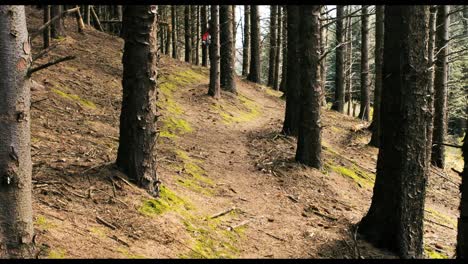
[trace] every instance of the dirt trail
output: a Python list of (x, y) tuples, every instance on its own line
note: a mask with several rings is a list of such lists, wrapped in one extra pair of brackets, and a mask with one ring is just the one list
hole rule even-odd
[[(68, 36), (60, 41), (60, 45), (38, 62), (42, 63), (58, 56), (76, 55), (77, 59), (39, 72), (32, 77), (39, 85), (33, 87), (32, 134), (35, 225), (40, 258), (169, 258), (184, 257), (207, 258), (355, 258), (360, 257), (371, 258), (394, 257), (391, 253), (376, 249), (359, 239), (353, 239), (352, 227), (367, 211), (372, 195), (377, 149), (367, 146), (370, 135), (368, 131), (360, 129), (361, 121), (323, 109), (323, 148), (324, 168), (319, 171), (294, 163), (295, 139), (280, 135), (284, 104), (279, 93), (243, 80), (237, 79), (238, 95), (222, 93), (222, 99), (216, 100), (207, 96), (208, 70), (161, 56), (158, 81), (160, 94), (157, 103), (163, 115), (158, 122), (160, 132), (158, 140), (158, 174), (162, 182), (161, 197), (156, 200), (137, 187), (113, 166), (118, 146), (118, 127), (121, 98), (121, 60), (123, 43), (121, 39), (90, 29), (83, 35), (73, 32), (75, 19), (67, 19)], [(425, 247), (428, 257), (452, 256), (454, 248), (458, 199), (457, 184), (461, 181), (454, 173), (433, 169), (429, 182), (425, 231)], [(37, 28), (42, 19), (39, 12), (28, 9), (28, 27)], [(37, 38), (32, 45), (36, 54), (41, 44)]]

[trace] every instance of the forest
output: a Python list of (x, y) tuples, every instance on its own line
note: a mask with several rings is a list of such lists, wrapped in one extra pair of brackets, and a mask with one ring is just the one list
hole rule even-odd
[(228, 258), (412, 259), (468, 258), (468, 142), (466, 138), (468, 105), (468, 7), (464, 5), (0, 5), (0, 259), (122, 259), (145, 258), (224, 259)]

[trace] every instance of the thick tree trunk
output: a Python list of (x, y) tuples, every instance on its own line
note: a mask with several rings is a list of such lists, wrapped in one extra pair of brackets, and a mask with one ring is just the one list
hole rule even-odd
[(369, 71), (369, 60), (368, 56), (369, 42), (368, 37), (369, 39), (368, 12), (368, 6), (362, 6), (361, 25), (361, 83), (360, 94), (361, 92), (360, 107), (359, 118), (368, 121), (369, 119), (370, 106), (368, 73)]
[[(51, 25), (51, 37), (55, 39), (57, 39), (64, 36), (64, 31), (62, 23), (62, 18), (57, 19), (59, 20), (54, 21)], [(60, 5), (52, 5), (50, 6), (51, 10), (51, 17), (54, 17), (62, 13), (62, 6)]]
[(287, 19), (287, 7), (283, 6), (282, 29), (282, 62), (283, 60), (281, 77), (280, 88), (279, 90), (283, 92), (284, 93), (286, 92), (286, 88), (287, 70), (287, 58), (288, 48), (287, 27), (288, 26)]
[(434, 90), (435, 94), (434, 101), (433, 145), (432, 148), (432, 154), (431, 161), (433, 165), (441, 168), (445, 168), (445, 145), (439, 144), (444, 142), (447, 129), (447, 91), (448, 69), (448, 41), (449, 19), (447, 15), (449, 11), (449, 5), (440, 5), (438, 8), (436, 23), (436, 49), (437, 53), (435, 61)]
[[(47, 27), (43, 32), (43, 47), (44, 49), (50, 46), (50, 27)], [(51, 17), (49, 16), (51, 15), (50, 10), (50, 6), (48, 5), (44, 5), (43, 8), (43, 20), (44, 24), (48, 22), (49, 21)]]
[(249, 55), (250, 49), (250, 6), (245, 4), (244, 9), (244, 35), (243, 52), (242, 76), (247, 76), (249, 72), (250, 62), (250, 53)]
[(234, 62), (235, 64), (234, 55), (233, 37), (232, 18), (232, 9), (230, 5), (220, 5), (220, 32), (221, 52), (220, 65), (221, 69), (220, 76), (220, 83), (221, 89), (229, 92), (236, 93), (236, 85), (234, 77)]
[(267, 86), (273, 87), (274, 79), (276, 56), (276, 52), (277, 46), (276, 48), (277, 36), (277, 14), (278, 6), (276, 5), (271, 5), (270, 8), (271, 9), (270, 14), (270, 39), (269, 60), (268, 75)]
[(423, 224), (425, 193), (429, 160), (426, 149), (427, 141), (431, 141), (426, 132), (430, 121), (429, 104), (427, 47), (428, 37), (427, 26), (429, 15), (429, 6), (399, 6), (387, 5), (385, 9), (385, 24), (383, 76), (386, 76), (383, 81), (381, 112), (382, 135), (377, 165), (377, 172), (372, 203), (368, 212), (359, 225), (359, 232), (369, 241), (379, 247), (383, 247), (393, 251), (403, 258), (421, 258), (423, 251)]
[(383, 52), (384, 34), (384, 5), (376, 5), (375, 47), (375, 80), (374, 101), (373, 105), (374, 109), (373, 114), (371, 129), (372, 129), (372, 136), (369, 144), (375, 147), (379, 147), (380, 143), (381, 125), (380, 111), (382, 88), (382, 83), (383, 79), (382, 72)]
[(276, 48), (275, 63), (274, 70), (275, 68), (274, 76), (273, 87), (275, 90), (279, 90), (279, 81), (280, 75), (279, 77), (280, 70), (281, 50), (281, 44), (282, 38), (281, 40), (282, 32), (282, 27), (281, 20), (282, 22), (281, 16), (282, 18), (281, 6), (277, 6), (278, 10), (277, 17), (277, 31), (278, 29), (277, 35)]
[(123, 37), (125, 41), (123, 60), (123, 96), (120, 120), (120, 132), (119, 145), (116, 165), (140, 186), (147, 189), (149, 193), (156, 196), (159, 192), (156, 170), (156, 145), (157, 133), (156, 124), (158, 117), (156, 105), (157, 97), (157, 39), (155, 35), (157, 31), (157, 7), (153, 5), (129, 5), (124, 9), (123, 20)]
[[(204, 34), (207, 30), (208, 19), (207, 18), (207, 7), (208, 6), (205, 5), (201, 6), (201, 26), (202, 34)], [(202, 66), (207, 67), (208, 65), (208, 46), (206, 45), (202, 45)]]
[(177, 34), (177, 11), (176, 6), (172, 5), (171, 8), (171, 14), (172, 32), (172, 58), (177, 59), (178, 59), (178, 50), (177, 43), (178, 39)]
[(209, 86), (208, 95), (212, 96), (215, 98), (220, 98), (220, 52), (219, 29), (219, 24), (218, 5), (212, 5), (210, 11), (211, 13), (210, 26), (211, 44), (209, 45), (210, 49), (210, 81)]
[(344, 113), (345, 96), (344, 77), (344, 45), (339, 45), (343, 43), (343, 25), (344, 5), (337, 5), (336, 43), (335, 45), (338, 46), (336, 49), (335, 78), (335, 97), (334, 102), (331, 109), (339, 112)]
[(261, 75), (260, 77), (261, 72), (260, 49), (260, 37), (259, 18), (258, 5), (251, 5), (250, 8), (251, 38), (250, 64), (249, 73), (247, 80), (257, 83), (261, 83)]
[(301, 163), (319, 169), (322, 167), (321, 154), (321, 137), (320, 114), (321, 89), (320, 82), (320, 65), (319, 61), (320, 53), (316, 51), (320, 49), (320, 24), (319, 20), (320, 16), (320, 5), (314, 5), (312, 6), (301, 6), (300, 16), (300, 27), (299, 32), (300, 38), (299, 52), (303, 57), (300, 63), (301, 102), (300, 107), (300, 121), (296, 156), (296, 160)]
[(0, 193), (0, 258), (32, 258), (34, 249), (33, 242), (32, 197), (32, 167), (30, 149), (30, 78), (26, 75), (31, 62), (31, 50), (28, 35), (24, 6), (16, 5), (0, 5), (0, 60), (2, 64), (0, 68)]
[(186, 5), (184, 9), (184, 26), (185, 46), (185, 62), (191, 62), (191, 54), (192, 50), (191, 41), (192, 43), (191, 32), (190, 13), (190, 6)]
[(300, 65), (303, 54), (299, 53), (298, 47), (300, 39), (299, 33), (300, 15), (301, 15), (300, 8), (302, 7), (295, 5), (287, 5), (287, 38), (288, 36), (287, 63), (286, 92), (286, 104), (285, 117), (282, 130), (282, 133), (289, 136), (298, 136), (300, 113), (300, 104), (301, 100), (300, 95)]
[(462, 180), (460, 188), (461, 193), (460, 210), (460, 215), (458, 219), (458, 231), (457, 238), (456, 255), (458, 259), (468, 259), (468, 140), (466, 132), (462, 149), (464, 158), (464, 169), (461, 176)]

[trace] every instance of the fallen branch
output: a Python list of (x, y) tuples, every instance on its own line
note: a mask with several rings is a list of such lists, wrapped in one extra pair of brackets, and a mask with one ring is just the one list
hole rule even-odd
[(32, 73), (36, 72), (54, 65), (65, 61), (71, 60), (76, 58), (76, 56), (67, 56), (62, 58), (61, 58), (51, 62), (41, 65), (38, 66), (33, 68), (30, 68), (27, 73), (28, 77), (32, 75)]
[(441, 224), (437, 222), (431, 220), (427, 218), (424, 218), (424, 220), (430, 223), (437, 225), (453, 230), (455, 230), (454, 228), (443, 224)]
[(249, 220), (242, 221), (242, 222), (234, 226), (229, 226), (228, 229), (230, 231), (234, 231), (235, 229), (245, 225), (249, 223), (250, 222), (251, 222), (250, 218)]
[(47, 48), (42, 50), (42, 51), (37, 54), (33, 56), (32, 61), (33, 59), (33, 62), (42, 57), (50, 51), (58, 46), (59, 42), (55, 43)]
[(68, 14), (78, 11), (79, 11), (79, 7), (77, 7), (67, 10), (56, 16), (51, 19), (37, 30), (37, 31), (30, 35), (30, 41), (31, 43), (33, 39), (38, 36), (54, 22), (59, 19), (63, 17)]
[(462, 146), (452, 144), (441, 142), (433, 142), (433, 146), (436, 145), (442, 145), (456, 148), (460, 148), (461, 150)]
[(105, 220), (98, 216), (96, 216), (96, 218), (97, 222), (102, 224), (112, 229), (112, 230), (116, 230), (117, 228), (113, 225)]
[(90, 6), (91, 13), (93, 17), (94, 21), (95, 21), (99, 28), (99, 30), (104, 32), (103, 28), (102, 27), (99, 19), (95, 11), (93, 6)]
[(260, 231), (273, 238), (281, 241), (286, 242), (286, 240), (284, 239), (269, 233), (260, 229), (257, 229)]
[(230, 208), (221, 212), (215, 214), (209, 217), (210, 219), (214, 219), (227, 214), (231, 212), (232, 211), (236, 210), (236, 207), (231, 207), (233, 208)]

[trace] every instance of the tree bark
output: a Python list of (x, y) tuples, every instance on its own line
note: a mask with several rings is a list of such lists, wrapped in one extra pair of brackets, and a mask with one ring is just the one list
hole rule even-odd
[(16, 5), (0, 5), (0, 60), (2, 64), (0, 68), (0, 113), (0, 252), (0, 258), (32, 258), (34, 253), (33, 238), (34, 233), (32, 215), (32, 166), (30, 150), (30, 80), (26, 73), (31, 64), (31, 50), (28, 35), (24, 6)]
[(251, 40), (250, 61), (249, 76), (248, 74), (247, 80), (256, 83), (261, 83), (261, 75), (260, 77), (261, 72), (260, 49), (260, 37), (259, 20), (258, 5), (251, 5), (250, 8)]
[(368, 121), (369, 119), (370, 102), (369, 93), (369, 79), (368, 81), (369, 63), (368, 53), (369, 45), (369, 39), (368, 41), (369, 36), (368, 31), (369, 31), (368, 20), (369, 20), (368, 15), (368, 6), (362, 6), (361, 27), (361, 84), (360, 91), (361, 95), (360, 106), (359, 118)]
[(268, 78), (267, 82), (267, 86), (273, 87), (274, 79), (276, 57), (277, 27), (277, 17), (276, 19), (278, 6), (276, 5), (271, 5), (270, 8), (270, 40), (269, 59)]
[(344, 113), (345, 96), (344, 83), (344, 46), (342, 45), (343, 41), (343, 25), (344, 5), (337, 5), (337, 10), (336, 33), (336, 46), (338, 46), (336, 49), (335, 77), (335, 97), (334, 102), (331, 109), (339, 112)]
[(288, 26), (287, 19), (287, 7), (283, 6), (282, 29), (282, 62), (283, 60), (281, 77), (280, 88), (279, 90), (283, 92), (284, 93), (286, 93), (286, 89), (287, 85), (286, 86), (287, 72), (287, 61), (288, 47), (287, 26)]
[[(207, 18), (207, 7), (208, 6), (205, 5), (201, 6), (201, 26), (202, 34), (204, 34), (207, 30), (208, 19)], [(202, 45), (202, 66), (207, 67), (208, 65), (208, 46), (206, 45)]]
[(89, 26), (90, 24), (91, 17), (90, 10), (90, 5), (84, 5), (84, 20), (85, 24)]
[(220, 65), (221, 69), (220, 76), (220, 83), (221, 89), (229, 92), (236, 93), (236, 85), (234, 77), (234, 62), (235, 64), (234, 55), (233, 37), (232, 18), (232, 9), (230, 5), (220, 5), (220, 32), (221, 52)]
[(210, 25), (211, 44), (209, 45), (210, 49), (210, 80), (208, 94), (209, 95), (215, 98), (220, 98), (220, 66), (219, 29), (219, 24), (218, 5), (212, 5), (210, 9), (211, 14)]
[(383, 52), (384, 34), (384, 5), (376, 5), (376, 15), (375, 38), (375, 79), (374, 102), (373, 106), (374, 108), (371, 128), (372, 130), (372, 135), (369, 144), (375, 147), (379, 147), (380, 143), (381, 125), (380, 111), (382, 88), (382, 83), (383, 79), (382, 72)]
[(431, 141), (426, 132), (430, 121), (429, 104), (427, 47), (428, 37), (427, 27), (429, 15), (429, 7), (420, 5), (412, 6), (401, 6), (387, 5), (385, 9), (385, 21), (383, 81), (381, 112), (382, 135), (377, 165), (377, 172), (372, 201), (369, 211), (359, 224), (359, 232), (370, 242), (376, 246), (386, 248), (395, 252), (402, 258), (421, 258), (423, 251), (423, 226), (424, 206), (429, 158), (426, 151), (427, 141)]
[(281, 50), (281, 46), (282, 26), (281, 22), (282, 20), (281, 18), (282, 14), (281, 10), (281, 6), (277, 6), (278, 11), (277, 12), (277, 28), (276, 49), (275, 61), (275, 65), (274, 70), (275, 68), (274, 76), (273, 87), (275, 90), (279, 90), (279, 81), (280, 75), (279, 77), (280, 70)]
[[(344, 72), (345, 80), (345, 86), (348, 93), (348, 94), (345, 98), (345, 103), (347, 99), (348, 105), (347, 114), (351, 116), (351, 106), (353, 102), (352, 97), (353, 93), (352, 92), (353, 84), (352, 80), (353, 68), (353, 60), (352, 62), (353, 54), (353, 47), (352, 43), (353, 39), (352, 22), (352, 17), (348, 17), (347, 20), (347, 34), (346, 32), (347, 37), (345, 38), (348, 43), (347, 46), (345, 53), (347, 57), (345, 60), (345, 68), (349, 66), (349, 71), (345, 70)], [(348, 14), (352, 13), (352, 5), (348, 6)], [(352, 116), (354, 117), (354, 112)]]
[[(435, 41), (436, 19), (437, 9), (438, 9), (436, 5), (431, 5), (430, 8), (429, 29), (428, 52), (428, 65), (434, 65), (434, 57)], [(428, 68), (429, 85), (428, 89), (429, 91), (430, 97), (428, 97), (429, 101), (429, 108), (428, 110), (431, 114), (431, 119), (429, 123), (427, 133), (429, 138), (433, 138), (433, 133), (434, 115), (433, 117), (434, 109), (434, 66)], [(428, 157), (431, 157), (432, 149), (432, 142), (428, 142), (427, 149), (427, 153)]]
[(320, 64), (320, 75), (322, 91), (322, 96), (321, 103), (322, 107), (327, 105), (326, 96), (326, 91), (325, 89), (326, 85), (327, 65), (326, 52), (328, 41), (328, 27), (322, 26), (323, 24), (321, 20), (321, 31), (320, 46), (320, 50), (321, 56), (325, 56), (321, 59)]
[(464, 159), (464, 169), (461, 176), (462, 180), (460, 188), (461, 193), (460, 210), (460, 215), (458, 219), (458, 228), (456, 252), (456, 257), (459, 259), (464, 259), (468, 258), (468, 141), (467, 134), (466, 132), (464, 139), (463, 147), (462, 148)]
[(157, 100), (157, 39), (156, 35), (157, 29), (157, 5), (129, 5), (124, 9), (123, 20), (123, 37), (125, 41), (123, 59), (123, 93), (122, 108), (120, 118), (120, 132), (119, 145), (116, 164), (130, 178), (135, 180), (138, 185), (146, 189), (150, 194), (157, 196), (159, 192), (156, 170), (156, 149), (157, 129), (156, 125), (158, 117), (156, 104)]
[(196, 28), (195, 33), (196, 37), (195, 48), (195, 65), (200, 65), (200, 35), (201, 37), (200, 30), (200, 5), (197, 5), (196, 9)]
[[(449, 19), (447, 15), (449, 11), (449, 5), (440, 5), (438, 8), (436, 23), (436, 49), (437, 53), (435, 63), (434, 88), (435, 95), (434, 100), (434, 112), (433, 135), (433, 142), (444, 142), (445, 136), (447, 132), (447, 96), (448, 64), (448, 41)], [(431, 161), (433, 165), (441, 168), (445, 168), (445, 146), (441, 144), (434, 144), (432, 147), (432, 154)]]
[(320, 24), (319, 20), (320, 16), (320, 5), (312, 6), (301, 6), (299, 34), (300, 35), (299, 54), (303, 54), (303, 58), (300, 63), (300, 75), (301, 88), (300, 121), (296, 156), (296, 160), (301, 163), (319, 169), (322, 167), (321, 154), (321, 137), (320, 114), (321, 89), (320, 82), (320, 65), (319, 61), (320, 53), (316, 51), (320, 49)]
[(244, 35), (243, 52), (242, 76), (247, 76), (249, 72), (250, 62), (250, 53), (249, 55), (250, 49), (250, 6), (245, 4), (244, 9)]
[(303, 56), (299, 52), (298, 47), (300, 38), (299, 34), (300, 12), (300, 6), (294, 5), (287, 5), (287, 38), (288, 36), (287, 63), (286, 92), (286, 104), (285, 117), (282, 130), (282, 133), (289, 136), (297, 136), (299, 128), (300, 114), (300, 64)]
[[(43, 48), (45, 49), (49, 47), (50, 43), (50, 27), (47, 27), (43, 32)], [(44, 5), (43, 8), (43, 22), (44, 24), (48, 22), (49, 21), (51, 17), (49, 16), (51, 15), (50, 10), (50, 6), (48, 5)]]
[(176, 6), (172, 5), (171, 6), (171, 14), (172, 32), (172, 58), (174, 59), (178, 59), (178, 51), (177, 42), (178, 41), (177, 34), (177, 11)]
[(184, 8), (184, 26), (185, 46), (185, 62), (191, 62), (191, 49), (192, 51), (191, 42), (192, 42), (191, 33), (190, 13), (190, 6), (188, 5), (187, 4)]
[[(64, 31), (62, 23), (63, 18), (59, 18), (59, 19), (53, 22), (51, 26), (51, 37), (55, 39), (57, 39), (64, 36)], [(61, 14), (62, 10), (62, 9), (61, 5), (51, 5), (51, 17), (54, 17)]]
[(196, 9), (197, 5), (190, 5), (190, 30), (191, 50), (191, 63), (196, 65), (196, 52), (197, 48), (196, 43)]

